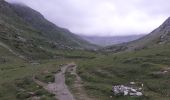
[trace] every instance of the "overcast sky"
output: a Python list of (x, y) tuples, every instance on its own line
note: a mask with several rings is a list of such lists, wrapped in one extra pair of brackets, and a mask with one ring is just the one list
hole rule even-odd
[(104, 36), (108, 36), (113, 35), (111, 36), (120, 35), (126, 35), (135, 34), (148, 33), (163, 23), (163, 21), (169, 17), (170, 11), (170, 0), (6, 0), (6, 1), (23, 3), (40, 12), (49, 20), (56, 24), (57, 25), (62, 27), (67, 28), (71, 31), (78, 34), (93, 35)]

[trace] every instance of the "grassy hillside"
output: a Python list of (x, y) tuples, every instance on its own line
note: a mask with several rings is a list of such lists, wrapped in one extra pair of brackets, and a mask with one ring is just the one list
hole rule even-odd
[(13, 8), (17, 15), (23, 19), (24, 21), (32, 26), (37, 30), (41, 32), (42, 36), (45, 37), (52, 42), (52, 41), (55, 42), (56, 46), (58, 46), (58, 48), (68, 48), (66, 49), (74, 48), (81, 49), (86, 48), (86, 49), (90, 48), (94, 48), (93, 46), (97, 47), (96, 46), (91, 44), (84, 40), (80, 37), (72, 33), (68, 30), (63, 28), (61, 28), (55, 25), (47, 20), (38, 12), (26, 6), (25, 6), (18, 4), (12, 4)]
[(41, 87), (37, 87), (37, 85), (33, 82), (32, 77), (33, 74), (35, 73), (42, 72), (48, 70), (53, 70), (53, 71), (57, 70), (57, 66), (62, 63), (62, 61), (58, 62), (50, 60), (48, 60), (48, 63), (44, 63), (47, 61), (43, 61), (39, 62), (41, 64), (34, 65), (23, 60), (14, 55), (3, 47), (0, 47), (0, 69), (0, 90), (0, 99), (3, 100), (24, 100), (31, 97), (31, 92), (35, 94), (36, 96), (40, 96), (43, 100), (43, 98), (46, 100), (53, 100), (53, 95), (52, 95), (48, 93)]
[(129, 42), (116, 45), (106, 47), (104, 50), (116, 52), (119, 51), (123, 51), (127, 50), (128, 51), (141, 49), (151, 47), (151, 46), (165, 44), (170, 43), (170, 18), (168, 18), (165, 22), (156, 29), (151, 32), (151, 33), (141, 38), (134, 41)]
[(39, 57), (40, 58), (50, 58), (51, 54), (48, 52), (40, 48), (42, 46), (50, 45), (45, 38), (41, 36), (40, 32), (34, 29), (29, 25), (22, 20), (13, 10), (11, 5), (3, 1), (1, 1), (0, 6), (0, 42), (1, 42), (9, 47), (14, 51), (20, 53), (21, 55), (25, 55), (28, 59), (30, 58), (34, 59)]
[[(40, 97), (41, 100), (53, 100), (55, 95), (50, 94), (41, 87), (38, 86), (33, 82), (32, 77), (36, 74), (38, 78), (43, 80), (48, 81), (52, 79), (52, 74), (58, 70), (60, 64), (64, 64), (70, 62), (75, 59), (75, 60), (80, 59), (91, 59), (96, 57), (96, 53), (92, 53), (87, 51), (80, 50), (78, 49), (83, 49), (90, 48), (86, 46), (93, 46), (80, 39), (75, 35), (64, 29), (58, 27), (44, 19), (39, 13), (29, 8), (21, 6), (20, 11), (16, 9), (14, 11), (14, 6), (8, 3), (3, 0), (0, 0), (0, 81), (0, 100), (30, 100), (36, 97)], [(31, 24), (25, 17), (29, 15), (30, 18), (32, 16), (32, 21), (39, 20), (34, 18), (42, 17), (42, 20)], [(23, 14), (22, 9), (31, 13), (23, 17), (19, 14)], [(39, 15), (35, 16), (31, 12), (37, 14)], [(57, 41), (61, 41), (58, 46)], [(45, 72), (50, 72), (47, 74), (43, 73)], [(51, 37), (46, 36), (51, 34)], [(41, 30), (45, 28), (47, 30)], [(55, 38), (51, 38), (53, 36)]]
[(80, 49), (93, 49), (98, 46), (96, 46), (91, 44), (83, 40), (77, 36), (65, 29), (58, 27), (52, 23), (48, 21), (38, 12), (28, 7), (17, 4), (10, 4), (2, 0), (0, 4), (0, 42), (6, 45), (12, 50), (26, 57), (26, 59), (52, 58), (58, 55), (50, 53), (50, 50), (69, 49), (71, 50)]
[(32, 78), (33, 78), (33, 75), (36, 75), (36, 78), (45, 82), (49, 82), (53, 80), (53, 73), (56, 73), (59, 69), (60, 68), (59, 65), (64, 64), (71, 63), (69, 62), (75, 61), (89, 59), (95, 58), (96, 54), (95, 53), (79, 51), (67, 51), (61, 52), (63, 51), (57, 52), (61, 57), (53, 59), (37, 59), (30, 62), (21, 58), (15, 55), (6, 48), (5, 48), (2, 46), (0, 46), (0, 81), (0, 99), (3, 100), (32, 100), (31, 98), (35, 97), (36, 96), (41, 98), (41, 100), (55, 100), (54, 97), (54, 95), (50, 94), (41, 87), (36, 84), (35, 83)]
[[(139, 51), (129, 52), (123, 52), (114, 54), (102, 57), (92, 60), (90, 60), (79, 62), (79, 74), (83, 79), (85, 87), (88, 93), (93, 97), (95, 97), (99, 99), (97, 100), (151, 100), (169, 100), (170, 98), (170, 85), (169, 87), (170, 80), (170, 76), (169, 78), (170, 72), (170, 44), (166, 45), (164, 45), (156, 46), (152, 48), (144, 49)], [(111, 89), (112, 85), (121, 85), (121, 84), (125, 85), (131, 82), (144, 83), (144, 91), (143, 89), (144, 96), (140, 97), (127, 97), (121, 96), (115, 97), (112, 92), (111, 94)], [(110, 99), (110, 96), (114, 96), (112, 97), (114, 98)]]

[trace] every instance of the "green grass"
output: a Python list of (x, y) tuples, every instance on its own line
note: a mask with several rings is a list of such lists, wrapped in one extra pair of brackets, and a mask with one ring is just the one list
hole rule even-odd
[[(84, 81), (84, 87), (89, 95), (91, 97), (96, 98), (99, 100), (130, 100), (170, 100), (170, 85), (169, 87), (170, 79), (170, 72), (165, 74), (159, 73), (165, 70), (169, 71), (170, 61), (170, 45), (162, 45), (157, 47), (144, 49), (139, 51), (127, 52), (122, 52), (113, 54), (103, 55), (93, 52), (86, 51), (60, 50), (53, 50), (49, 49), (49, 52), (60, 55), (60, 58), (50, 59), (38, 59), (34, 61), (40, 64), (32, 64), (17, 57), (12, 54), (2, 47), (0, 47), (0, 90), (1, 90), (0, 94), (0, 98), (3, 98), (3, 100), (18, 100), (17, 97), (22, 98), (27, 98), (31, 95), (27, 93), (32, 91), (40, 95), (45, 100), (52, 100), (53, 97), (41, 88), (37, 90), (36, 84), (32, 82), (30, 77), (35, 74), (38, 79), (47, 83), (55, 80), (53, 74), (57, 72), (60, 68), (58, 65), (72, 62), (76, 62), (78, 66), (78, 73)], [(140, 97), (120, 97), (122, 96), (116, 97), (111, 93), (111, 89), (112, 85), (127, 84), (132, 81), (144, 83), (144, 96)], [(66, 82), (70, 87), (74, 80), (74, 76), (70, 76), (67, 72), (66, 77)], [(25, 85), (21, 87), (28, 92), (17, 92), (18, 88), (16, 84), (18, 80)], [(29, 80), (31, 84), (25, 84), (24, 79)], [(111, 99), (110, 96), (114, 96)], [(41, 94), (45, 94), (45, 97), (43, 95)]]
[(33, 82), (32, 77), (25, 77), (27, 78), (20, 79), (15, 81), (15, 83), (17, 90), (16, 98), (21, 100), (31, 98), (29, 97), (36, 96), (42, 98), (40, 99), (45, 98), (49, 98), (49, 100), (55, 100), (54, 97), (54, 95), (49, 93), (43, 89), (43, 88), (39, 86), (35, 83)]
[(56, 81), (55, 80), (54, 73), (41, 73), (37, 75), (36, 74), (35, 78), (43, 82), (48, 83)]
[[(61, 64), (66, 64), (71, 62), (76, 61), (87, 59), (92, 59), (89, 57), (96, 56), (96, 55), (97, 54), (88, 52), (80, 51), (61, 51), (59, 52), (60, 54), (80, 56), (84, 56), (86, 57), (81, 57), (81, 59), (77, 59), (76, 57), (72, 57), (64, 58), (66, 57), (51, 59), (40, 59), (32, 60), (33, 63), (29, 62), (18, 57), (14, 55), (6, 49), (0, 46), (0, 81), (0, 98), (3, 100), (20, 100), (27, 99), (30, 97), (30, 93), (28, 92), (32, 92), (34, 93), (42, 98), (42, 100), (53, 100), (53, 96), (45, 91), (43, 88), (39, 87), (37, 89), (37, 85), (31, 79), (34, 74), (38, 80), (48, 83), (54, 81), (54, 74), (58, 72)], [(64, 53), (67, 52), (66, 54)], [(20, 91), (23, 90), (25, 91)], [(35, 65), (34, 63), (35, 61)]]
[[(52, 100), (53, 96), (46, 91), (42, 88), (38, 87), (37, 89), (37, 85), (33, 82), (32, 77), (34, 74), (38, 74), (42, 73), (46, 71), (53, 72), (59, 68), (57, 67), (61, 64), (64, 64), (70, 62), (70, 61), (66, 59), (56, 60), (41, 60), (40, 59), (39, 64), (34, 65), (17, 57), (10, 52), (6, 49), (2, 47), (0, 47), (0, 58), (6, 61), (4, 62), (3, 60), (0, 64), (0, 91), (0, 96), (1, 100), (22, 100), (26, 98), (28, 99), (30, 97), (30, 93), (28, 92), (32, 92), (34, 93), (42, 98), (42, 100)], [(44, 79), (46, 81), (51, 81), (51, 74), (49, 75), (44, 74), (45, 78), (43, 76), (42, 79)], [(23, 90), (25, 91), (20, 91)]]
[(65, 81), (67, 85), (71, 87), (73, 85), (76, 78), (76, 76), (71, 74), (70, 72), (66, 72), (65, 77), (67, 78), (65, 80), (67, 81)]
[(82, 78), (85, 84), (85, 87), (88, 92), (90, 96), (94, 96), (100, 100), (106, 100), (110, 99), (110, 95), (114, 95), (110, 92), (111, 90), (112, 85), (124, 84), (127, 84), (132, 81), (144, 83), (144, 92), (145, 96), (141, 97), (117, 97), (113, 96), (112, 100), (165, 100), (169, 100), (170, 98), (170, 86), (168, 85), (170, 82), (169, 72), (165, 74), (159, 73), (161, 72), (168, 69), (170, 65), (170, 46), (168, 45), (164, 45), (156, 47), (145, 49), (143, 50), (131, 52), (123, 52), (114, 54), (110, 54), (107, 56), (100, 57), (93, 60), (85, 60), (81, 62), (79, 62), (78, 72), (79, 74)]

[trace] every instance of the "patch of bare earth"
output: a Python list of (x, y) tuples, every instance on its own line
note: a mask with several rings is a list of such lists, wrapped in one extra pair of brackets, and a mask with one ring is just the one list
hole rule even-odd
[(69, 65), (63, 65), (65, 66), (61, 67), (61, 71), (59, 73), (55, 74), (55, 81), (54, 83), (46, 84), (38, 80), (37, 81), (34, 77), (34, 81), (39, 85), (43, 87), (49, 92), (53, 94), (55, 94), (55, 98), (58, 100), (75, 100), (73, 96), (69, 90), (66, 84), (65, 83), (65, 73), (68, 68), (74, 65), (70, 64), (67, 64)]
[(83, 86), (83, 83), (80, 77), (76, 72), (76, 69), (77, 67), (74, 63), (73, 66), (69, 67), (67, 71), (72, 75), (76, 76), (75, 77), (75, 79), (72, 85), (71, 86), (72, 89), (71, 89), (73, 92), (76, 99), (77, 100), (95, 100), (93, 99), (88, 97), (88, 96)]

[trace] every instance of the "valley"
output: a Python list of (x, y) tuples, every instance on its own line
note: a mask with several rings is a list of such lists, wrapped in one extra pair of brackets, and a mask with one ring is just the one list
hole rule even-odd
[(120, 36), (100, 36), (102, 37), (98, 36), (81, 36), (82, 38), (90, 42), (91, 43), (104, 47), (117, 44), (123, 43), (131, 41), (136, 40), (144, 36), (143, 34), (139, 35), (134, 35)]
[[(0, 0), (0, 100), (169, 100), (170, 98), (170, 24), (170, 17), (163, 24), (147, 35), (140, 38), (138, 36), (131, 40), (125, 41), (128, 38), (123, 39), (125, 42), (102, 47), (96, 44), (92, 44), (66, 29), (58, 26), (49, 21), (40, 13), (24, 5), (16, 4), (11, 4), (3, 0)], [(131, 91), (135, 91), (138, 89), (142, 95), (136, 96), (130, 95), (129, 91), (124, 91), (121, 93), (114, 93), (113, 86), (120, 86), (118, 85), (130, 87), (134, 85)]]

